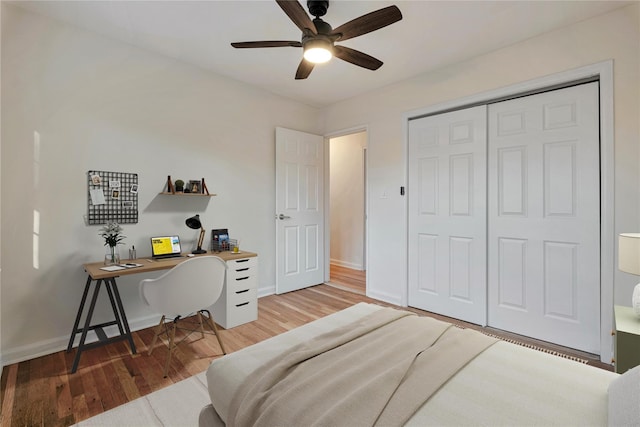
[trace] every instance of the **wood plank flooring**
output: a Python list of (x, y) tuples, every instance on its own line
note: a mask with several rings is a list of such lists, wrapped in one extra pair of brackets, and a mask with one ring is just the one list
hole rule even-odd
[(330, 264), (330, 284), (343, 289), (358, 293), (362, 295), (366, 295), (366, 271), (352, 269), (334, 264)]
[[(75, 350), (68, 354), (64, 351), (7, 366), (2, 371), (0, 398), (1, 405), (0, 425), (5, 426), (67, 426), (88, 418), (189, 377), (205, 370), (213, 359), (221, 356), (221, 351), (215, 337), (208, 335), (202, 340), (197, 333), (181, 344), (175, 352), (167, 379), (162, 377), (163, 363), (167, 354), (167, 347), (159, 341), (151, 356), (146, 355), (153, 336), (151, 328), (132, 333), (139, 353), (132, 356), (126, 343), (122, 341), (84, 352), (78, 370), (75, 374), (69, 374)], [(326, 285), (320, 285), (283, 295), (262, 297), (259, 301), (259, 320), (227, 330), (220, 331), (228, 352), (232, 352), (361, 302), (367, 302), (390, 306), (357, 293)], [(410, 310), (422, 315), (432, 315), (419, 310)]]

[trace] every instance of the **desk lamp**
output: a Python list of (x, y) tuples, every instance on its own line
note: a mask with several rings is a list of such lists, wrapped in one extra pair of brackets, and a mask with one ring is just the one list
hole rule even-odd
[(197, 249), (191, 252), (194, 254), (203, 254), (207, 251), (202, 249), (202, 246), (205, 235), (205, 229), (203, 228), (198, 214), (194, 215), (196, 216), (191, 217), (186, 220), (186, 225), (192, 229), (196, 229), (200, 228), (200, 233), (197, 245)]
[[(618, 253), (619, 261), (619, 270), (636, 275), (640, 275), (640, 233), (623, 233), (619, 235), (619, 249)], [(640, 317), (640, 282), (634, 289), (632, 299), (632, 305), (636, 315)]]

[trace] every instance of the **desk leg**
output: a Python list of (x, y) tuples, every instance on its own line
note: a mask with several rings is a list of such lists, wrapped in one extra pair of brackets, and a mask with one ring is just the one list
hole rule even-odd
[(136, 354), (136, 348), (134, 343), (126, 316), (119, 293), (114, 277), (110, 279), (106, 279), (107, 283), (111, 283), (113, 291), (120, 314), (122, 319), (122, 323), (125, 329), (125, 333), (128, 338), (131, 348), (132, 354)]
[(86, 318), (84, 327), (82, 331), (81, 337), (74, 360), (72, 368), (71, 373), (75, 373), (77, 369), (82, 351), (85, 344), (87, 333), (91, 326), (91, 320), (96, 303), (99, 292), (100, 287), (102, 283), (102, 279), (97, 281), (96, 286), (94, 291)]
[(89, 276), (87, 280), (78, 311), (70, 338), (67, 349), (67, 353), (71, 351), (74, 340), (76, 335), (78, 331), (78, 327), (84, 307), (90, 286), (91, 282), (91, 277)]
[[(119, 314), (119, 310), (117, 309), (113, 294), (111, 281), (108, 278), (105, 282), (105, 286), (107, 290), (111, 305), (119, 331), (120, 335), (124, 335), (123, 325)], [(113, 283), (115, 284), (115, 279), (113, 279)]]

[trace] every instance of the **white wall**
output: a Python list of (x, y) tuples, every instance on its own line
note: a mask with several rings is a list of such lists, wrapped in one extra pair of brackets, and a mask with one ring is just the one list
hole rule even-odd
[(354, 269), (364, 270), (364, 190), (364, 149), (366, 145), (366, 131), (330, 139), (330, 230), (331, 236), (330, 253), (331, 263)]
[[(2, 87), (1, 204), (2, 252), (1, 290), (2, 350), (5, 364), (66, 348), (86, 277), (80, 265), (104, 258), (104, 247), (96, 226), (85, 225), (87, 183), (86, 172), (91, 169), (139, 173), (139, 223), (123, 226), (127, 240), (120, 252), (135, 244), (139, 256), (150, 255), (149, 236), (161, 233), (179, 233), (189, 249), (199, 233), (186, 227), (183, 221), (198, 212), (206, 229), (228, 228), (232, 237), (241, 239), (243, 248), (260, 254), (259, 288), (271, 289), (275, 286), (274, 231), (275, 194), (274, 147), (276, 125), (321, 134), (317, 110), (190, 66), (41, 17), (2, 3)], [(141, 327), (157, 321), (138, 299), (137, 282), (141, 279), (134, 275), (118, 280), (131, 327)], [(219, 196), (210, 198), (182, 198), (157, 195), (163, 190), (167, 175), (184, 180), (206, 178), (209, 191)], [(108, 303), (103, 299), (96, 320), (106, 320)], [(34, 211), (40, 216), (39, 229), (34, 231)], [(34, 256), (34, 235), (39, 243)]]
[[(0, 376), (2, 373), (2, 368), (5, 364), (3, 363), (2, 340), (2, 273), (1, 275), (2, 267), (2, 252), (0, 247)], [(2, 182), (1, 177), (2, 165), (1, 167), (2, 161), (1, 163), (2, 156), (1, 152), (2, 140), (1, 136), (2, 134), (2, 125), (0, 119), (0, 188)], [(2, 9), (0, 6), (0, 29), (4, 23), (4, 14), (2, 13)], [(2, 52), (2, 33), (0, 30), (0, 59)], [(1, 222), (1, 209), (2, 203), (0, 197), (0, 224)], [(2, 240), (1, 226), (0, 225), (0, 243)], [(0, 104), (0, 117), (2, 116), (2, 112), (1, 103)], [(2, 76), (1, 66), (0, 69), (0, 83)], [(0, 93), (1, 91), (1, 83), (0, 85)]]
[[(635, 4), (607, 14), (515, 44), (511, 46), (333, 105), (325, 109), (327, 133), (363, 124), (368, 126), (369, 239), (368, 278), (368, 296), (400, 304), (406, 300), (407, 283), (406, 278), (405, 240), (406, 232), (406, 200), (396, 190), (406, 182), (406, 160), (403, 115), (407, 112), (507, 86), (548, 75), (610, 59), (614, 59), (615, 157), (615, 233), (640, 229), (638, 184), (640, 180), (638, 173), (640, 126), (640, 4)], [(615, 303), (629, 305), (633, 285), (638, 279), (617, 271), (615, 275)], [(392, 240), (388, 236), (400, 236)], [(609, 282), (602, 286), (613, 286)], [(417, 52), (426, 55), (430, 52)]]

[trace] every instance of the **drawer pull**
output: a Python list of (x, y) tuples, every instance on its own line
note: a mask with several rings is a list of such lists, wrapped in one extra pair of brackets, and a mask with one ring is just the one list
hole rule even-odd
[(243, 290), (234, 292), (237, 294), (241, 294), (249, 291), (249, 289), (247, 289)]
[(236, 269), (235, 271), (238, 272), (245, 271), (249, 270), (248, 266), (247, 268)]
[(238, 259), (240, 260), (236, 260), (234, 261), (238, 263), (243, 262), (247, 262), (250, 260), (248, 259)]
[(246, 305), (250, 304), (248, 303), (250, 302), (243, 302), (245, 303), (237, 304), (236, 303), (236, 307), (240, 307)]
[(247, 277), (236, 278), (235, 280), (237, 281), (249, 279), (249, 276), (245, 276)]

